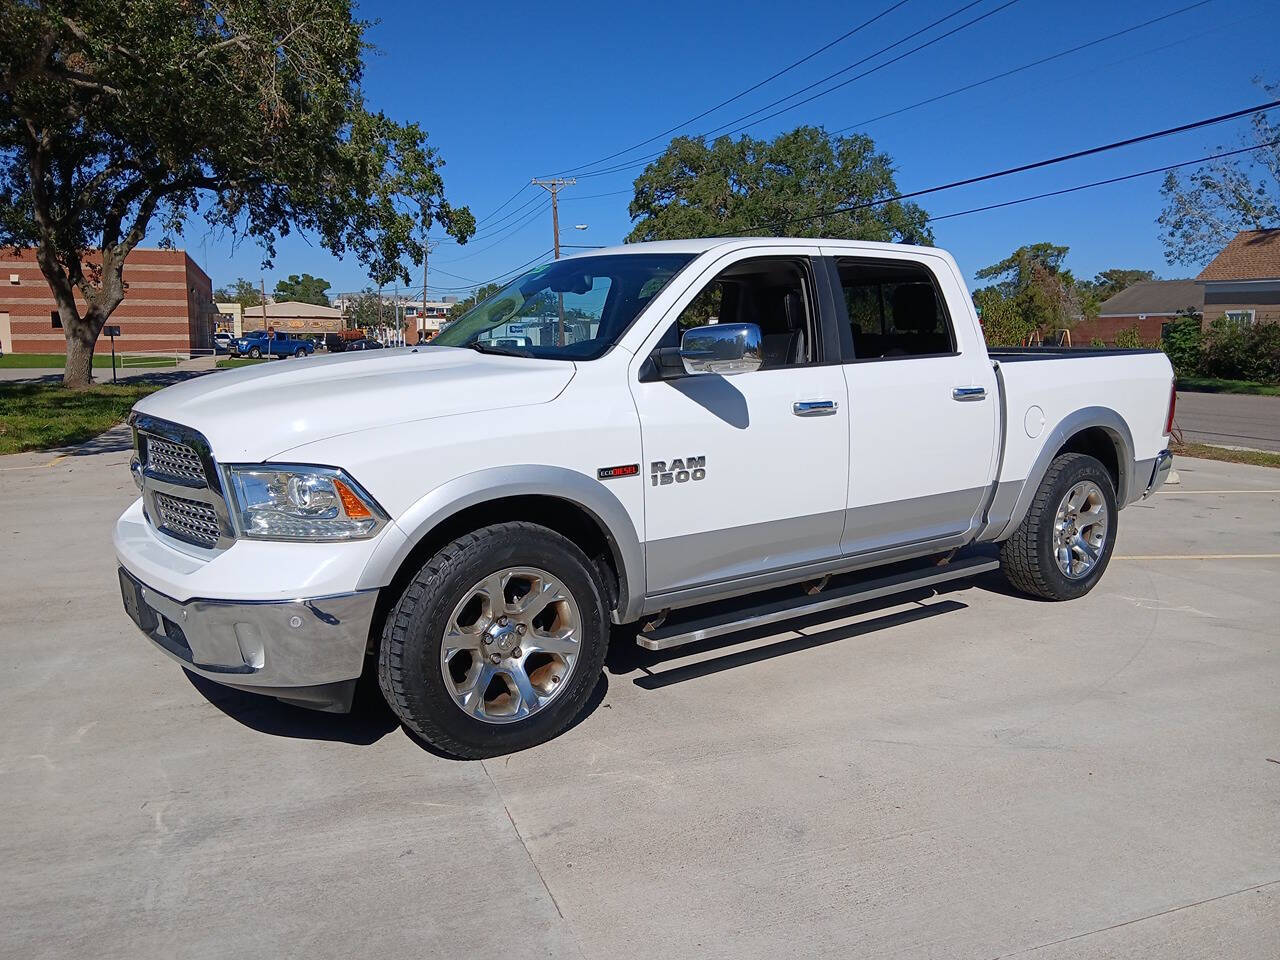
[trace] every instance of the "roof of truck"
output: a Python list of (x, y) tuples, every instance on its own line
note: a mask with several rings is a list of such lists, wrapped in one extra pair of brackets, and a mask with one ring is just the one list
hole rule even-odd
[(760, 236), (756, 237), (718, 237), (677, 240), (640, 242), (580, 252), (572, 255), (576, 257), (630, 253), (656, 253), (701, 254), (713, 249), (723, 247), (727, 249), (755, 246), (762, 244), (785, 246), (819, 246), (870, 251), (904, 251), (935, 254), (941, 252), (936, 248), (890, 243), (821, 238)]

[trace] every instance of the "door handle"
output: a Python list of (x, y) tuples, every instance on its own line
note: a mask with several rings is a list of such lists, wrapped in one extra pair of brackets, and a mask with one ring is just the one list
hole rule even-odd
[(806, 417), (825, 416), (834, 415), (838, 409), (837, 401), (830, 400), (816, 400), (814, 401), (798, 401), (793, 403), (793, 412), (795, 416)]
[(984, 387), (978, 386), (974, 387), (954, 387), (952, 393), (952, 398), (957, 401), (964, 402), (979, 401), (985, 399), (986, 391)]

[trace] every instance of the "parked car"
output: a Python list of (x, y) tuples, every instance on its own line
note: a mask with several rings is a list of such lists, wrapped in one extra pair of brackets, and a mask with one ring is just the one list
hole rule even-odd
[(213, 334), (212, 338), (215, 354), (224, 354), (230, 352), (231, 345), (233, 338), (232, 334), (224, 331), (220, 331)]
[(345, 346), (345, 350), (352, 351), (358, 351), (380, 349), (384, 349), (384, 344), (373, 338), (363, 338), (355, 340), (348, 341)]
[(255, 331), (232, 341), (232, 356), (247, 356), (256, 359), (265, 355), (281, 357), (291, 356), (300, 357), (311, 355), (315, 350), (315, 343), (308, 339), (296, 338), (279, 332)]
[[(1169, 470), (1174, 375), (1158, 350), (988, 350), (959, 269), (940, 249), (845, 241), (757, 238), (642, 243), (559, 260), (521, 277), (450, 325), (430, 346), (323, 368), (258, 369), (184, 382), (140, 400), (131, 416), (138, 450), (132, 468), (142, 493), (114, 529), (126, 610), (158, 648), (195, 675), (326, 711), (348, 710), (357, 678), (369, 668), (400, 721), (432, 745), (455, 756), (484, 757), (526, 747), (559, 734), (582, 709), (597, 683), (613, 624), (637, 623), (640, 646), (656, 650), (1000, 569), (1019, 592), (1056, 602), (1081, 598), (1097, 584), (1113, 554), (1121, 509), (1158, 489)], [(582, 339), (505, 347), (491, 333), (559, 297)]]

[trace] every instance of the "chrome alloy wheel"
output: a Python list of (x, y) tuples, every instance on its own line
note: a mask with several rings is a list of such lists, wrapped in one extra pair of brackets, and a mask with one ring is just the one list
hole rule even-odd
[(1060, 571), (1071, 579), (1081, 579), (1091, 572), (1101, 557), (1109, 523), (1106, 501), (1100, 487), (1092, 481), (1084, 480), (1070, 488), (1058, 507), (1053, 528), (1053, 544), (1055, 560)]
[(575, 599), (557, 578), (536, 567), (511, 567), (495, 572), (473, 586), (455, 607), (446, 626), (441, 651), (441, 666), (445, 685), (457, 705), (469, 716), (488, 723), (508, 723), (525, 719), (549, 704), (566, 686), (578, 658), (582, 620)]

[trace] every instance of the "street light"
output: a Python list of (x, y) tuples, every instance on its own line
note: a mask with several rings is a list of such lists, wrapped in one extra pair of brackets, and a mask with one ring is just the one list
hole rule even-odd
[(581, 231), (587, 230), (589, 225), (585, 224), (574, 224), (574, 229)]

